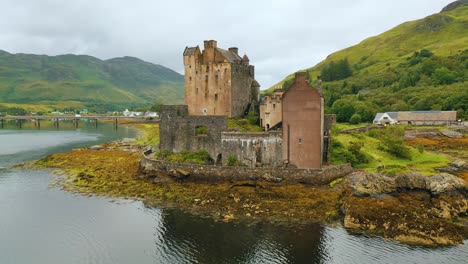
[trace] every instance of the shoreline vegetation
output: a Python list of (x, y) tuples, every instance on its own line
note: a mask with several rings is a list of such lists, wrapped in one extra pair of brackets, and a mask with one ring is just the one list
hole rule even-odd
[[(407, 145), (414, 146), (424, 144), (425, 152), (436, 151), (452, 155), (454, 147), (463, 149), (457, 152), (462, 161), (450, 157), (443, 161), (451, 175), (444, 173), (429, 178), (424, 171), (417, 173), (417, 166), (408, 163), (404, 170), (393, 172), (373, 170), (373, 166), (379, 162), (364, 146), (364, 155), (371, 155), (372, 162), (355, 170), (352, 174), (325, 185), (314, 186), (301, 184), (288, 184), (252, 181), (212, 183), (191, 181), (189, 177), (183, 180), (143, 177), (139, 169), (139, 162), (142, 151), (159, 143), (158, 124), (128, 124), (142, 131), (137, 139), (125, 139), (87, 148), (77, 149), (70, 152), (53, 154), (35, 163), (39, 167), (59, 169), (62, 173), (52, 185), (57, 186), (65, 190), (82, 194), (141, 200), (148, 206), (173, 207), (195, 214), (210, 217), (217, 221), (233, 221), (251, 224), (266, 221), (283, 225), (304, 225), (315, 223), (334, 225), (341, 224), (351, 232), (366, 233), (392, 239), (409, 244), (429, 246), (445, 246), (461, 244), (468, 236), (468, 221), (466, 217), (468, 206), (466, 182), (467, 174), (465, 158), (467, 143), (464, 130), (461, 138), (422, 137), (416, 133), (427, 133), (427, 129), (417, 128), (406, 128), (414, 136), (407, 139)], [(356, 133), (350, 135), (367, 141), (368, 135), (364, 133)], [(349, 135), (340, 133), (338, 139), (342, 134), (346, 140)], [(444, 142), (440, 149), (436, 142)], [(344, 141), (343, 146), (349, 146), (348, 142)], [(417, 148), (411, 147), (413, 153)]]

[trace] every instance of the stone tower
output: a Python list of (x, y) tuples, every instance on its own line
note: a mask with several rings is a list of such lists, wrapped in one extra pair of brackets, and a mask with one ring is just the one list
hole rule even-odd
[(204, 49), (202, 52), (199, 47), (186, 47), (183, 54), (185, 70), (185, 96), (188, 107), (189, 115), (220, 115), (230, 117), (241, 117), (253, 105), (257, 104), (259, 93), (259, 85), (254, 78), (254, 66), (249, 64), (249, 58), (245, 54), (242, 58), (238, 54), (238, 48), (233, 47), (226, 50), (217, 47), (217, 42), (213, 40), (204, 41)]

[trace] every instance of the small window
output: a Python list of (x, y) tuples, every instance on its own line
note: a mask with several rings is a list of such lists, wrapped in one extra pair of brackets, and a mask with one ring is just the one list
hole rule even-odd
[(302, 139), (300, 137), (298, 141), (300, 145), (301, 143), (302, 145)]
[(196, 88), (196, 94), (198, 94), (198, 88)]
[(217, 83), (218, 81), (218, 75), (215, 75), (215, 79)]
[(189, 77), (189, 81), (192, 81), (192, 77)]
[(215, 101), (219, 100), (218, 99), (218, 94), (215, 94)]
[(208, 81), (208, 75), (205, 76), (205, 81)]
[(275, 109), (276, 105), (277, 104), (273, 104), (273, 108)]

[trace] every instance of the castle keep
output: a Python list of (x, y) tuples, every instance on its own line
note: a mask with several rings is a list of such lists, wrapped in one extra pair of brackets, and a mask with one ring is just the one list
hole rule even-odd
[(208, 115), (234, 117), (240, 117), (246, 113), (250, 107), (254, 105), (258, 102), (259, 90), (260, 85), (254, 78), (254, 66), (250, 64), (249, 59), (246, 54), (241, 58), (238, 53), (238, 48), (232, 47), (227, 50), (218, 48), (215, 40), (204, 41), (204, 50), (201, 52), (199, 47), (186, 47), (183, 54), (185, 70), (185, 97), (189, 115)]

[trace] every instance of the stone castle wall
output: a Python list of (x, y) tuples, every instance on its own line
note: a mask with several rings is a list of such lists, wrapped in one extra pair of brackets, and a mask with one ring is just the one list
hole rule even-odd
[(189, 181), (202, 181), (215, 182), (217, 181), (248, 180), (274, 182), (295, 183), (302, 183), (315, 185), (326, 184), (340, 177), (350, 174), (353, 170), (350, 164), (325, 167), (321, 169), (305, 169), (265, 167), (250, 168), (245, 166), (225, 166), (203, 165), (175, 163), (170, 163), (165, 161), (152, 159), (145, 156), (140, 160), (140, 171), (148, 176), (184, 178)]
[[(165, 105), (161, 107), (160, 138), (160, 150), (169, 150), (177, 153), (185, 150), (193, 152), (200, 150), (207, 150), (211, 157), (216, 161), (220, 162), (222, 150), (221, 149), (221, 132), (227, 130), (227, 117), (223, 116), (189, 116), (187, 105)], [(207, 132), (202, 134), (198, 133), (200, 127), (204, 127)]]
[(237, 160), (248, 167), (263, 166), (282, 166), (281, 147), (282, 137), (280, 132), (223, 132), (221, 136), (222, 154), (222, 164), (226, 165), (230, 155), (236, 156)]

